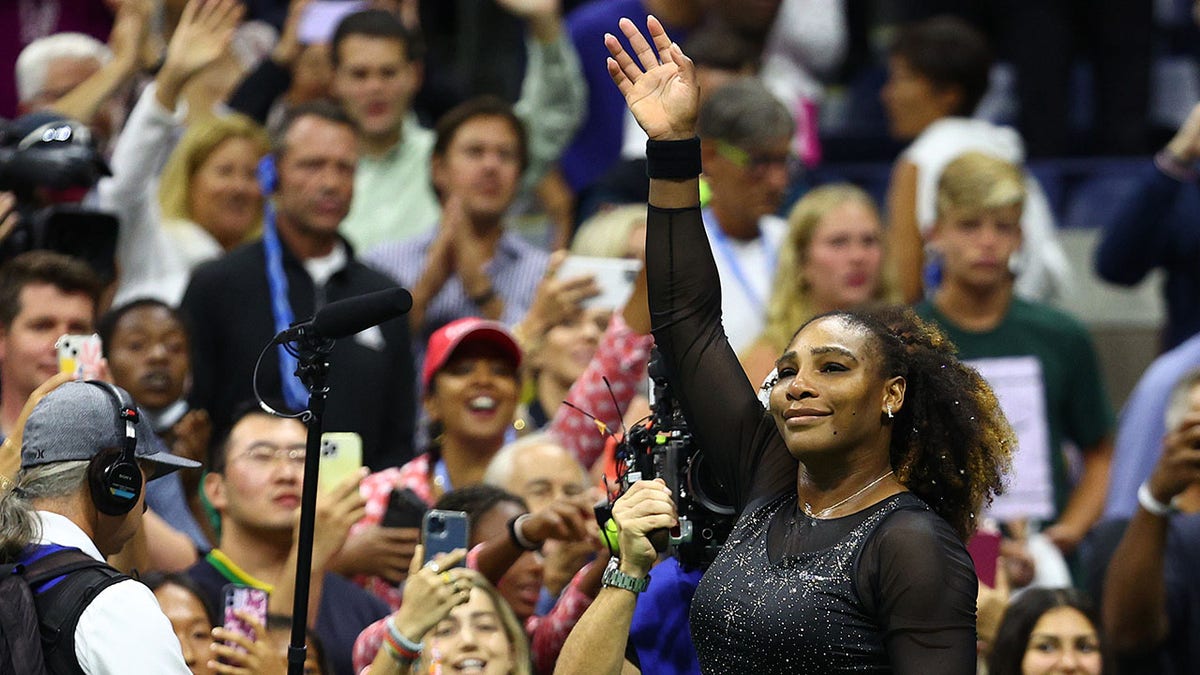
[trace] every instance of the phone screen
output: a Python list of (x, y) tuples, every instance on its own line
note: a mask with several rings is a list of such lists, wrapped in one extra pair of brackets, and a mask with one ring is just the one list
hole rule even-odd
[(261, 589), (231, 584), (227, 584), (223, 590), (223, 624), (225, 628), (255, 641), (260, 637), (249, 624), (235, 613), (240, 610), (248, 613), (255, 617), (264, 627), (266, 623), (268, 607), (268, 593)]

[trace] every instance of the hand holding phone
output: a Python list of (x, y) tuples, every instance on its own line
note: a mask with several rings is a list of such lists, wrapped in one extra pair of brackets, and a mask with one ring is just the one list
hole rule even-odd
[[(468, 549), (469, 537), (468, 515), (464, 512), (433, 509), (425, 514), (422, 527), (422, 541), (425, 553), (423, 564), (435, 559), (439, 554), (448, 554), (457, 549)], [(454, 566), (462, 566), (461, 561)]]
[[(228, 631), (244, 637), (253, 642), (261, 638), (256, 632), (252, 625), (238, 616), (238, 612), (243, 612), (254, 617), (261, 626), (266, 626), (268, 606), (268, 593), (261, 589), (232, 584), (227, 584), (223, 590), (223, 627)], [(240, 645), (237, 650), (245, 651)]]

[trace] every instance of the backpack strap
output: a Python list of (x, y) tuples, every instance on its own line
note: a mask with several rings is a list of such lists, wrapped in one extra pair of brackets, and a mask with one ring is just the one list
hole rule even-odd
[(83, 673), (75, 654), (74, 635), (80, 616), (98, 594), (110, 586), (131, 578), (101, 561), (96, 560), (76, 549), (63, 549), (43, 556), (26, 566), (24, 576), (32, 591), (39, 618), (44, 655), (50, 673)]

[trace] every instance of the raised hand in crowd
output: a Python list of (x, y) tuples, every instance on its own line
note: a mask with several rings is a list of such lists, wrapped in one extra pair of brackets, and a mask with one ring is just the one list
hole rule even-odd
[(279, 38), (270, 54), (270, 59), (281, 66), (290, 68), (298, 58), (303, 48), (299, 40), (299, 27), (301, 19), (312, 0), (292, 0), (289, 4), (288, 11)]
[(166, 58), (156, 78), (156, 96), (160, 104), (168, 110), (174, 110), (182, 90), (188, 81), (223, 55), (228, 49), (234, 33), (244, 13), (244, 7), (235, 0), (190, 0), (184, 8), (182, 16), (167, 48)]
[[(327, 491), (318, 491), (311, 562), (311, 582), (309, 598), (309, 623), (313, 625), (317, 621), (324, 572), (329, 570), (331, 560), (338, 554), (346, 540), (350, 527), (365, 515), (365, 500), (359, 492), (359, 483), (369, 472), (365, 468), (345, 478)], [(302, 510), (297, 508), (291, 548), (281, 576), (274, 585), (275, 591), (270, 597), (269, 611), (274, 614), (291, 615), (293, 609), (296, 565), (300, 542), (299, 529)]]
[(148, 37), (153, 4), (151, 0), (122, 0), (116, 10), (116, 15), (109, 40), (112, 57), (102, 68), (48, 107), (65, 116), (90, 125), (104, 106), (116, 92), (129, 83), (138, 70)]
[(539, 548), (548, 541), (572, 542), (585, 541), (593, 542), (598, 539), (590, 502), (586, 496), (562, 497), (535, 511), (518, 517), (513, 527), (517, 535), (516, 539), (506, 534), (498, 538), (481, 543), (475, 551), (475, 567), (486, 579), (496, 584), (517, 560), (528, 551), (517, 544), (517, 538)]
[(281, 656), (267, 637), (267, 629), (254, 615), (243, 610), (236, 610), (235, 614), (252, 629), (255, 639), (219, 626), (212, 629), (213, 641), (210, 648), (213, 658), (207, 661), (207, 668), (213, 673), (225, 675), (282, 675), (287, 672), (287, 660)]
[(342, 548), (330, 563), (332, 570), (349, 577), (357, 575), (378, 576), (395, 586), (404, 582), (416, 553), (420, 535), (419, 528), (406, 528), (386, 527), (376, 524), (367, 526), (349, 537)]
[(496, 0), (497, 5), (516, 16), (528, 21), (530, 31), (534, 38), (541, 42), (546, 43), (552, 42), (557, 39), (561, 29), (561, 5), (560, 0)]
[(419, 546), (408, 571), (401, 607), (387, 621), (387, 630), (393, 637), (386, 639), (366, 673), (370, 675), (387, 675), (410, 672), (413, 658), (420, 653), (401, 653), (388, 645), (388, 640), (394, 641), (396, 633), (410, 644), (424, 645), (426, 635), (449, 616), (453, 608), (466, 604), (470, 599), (475, 572), (456, 566), (464, 560), (466, 553), (462, 548), (436, 557), (423, 566), (424, 546)]
[(558, 272), (567, 256), (567, 252), (560, 250), (551, 255), (544, 275), (535, 292), (534, 298), (529, 309), (518, 325), (514, 327), (514, 333), (526, 353), (533, 353), (537, 348), (541, 339), (547, 331), (579, 312), (583, 301), (600, 294), (600, 289), (592, 275), (579, 275), (559, 279)]
[(1177, 428), (1170, 430), (1164, 440), (1164, 451), (1148, 481), (1148, 488), (1152, 496), (1160, 503), (1169, 504), (1194, 486), (1200, 486), (1200, 410), (1195, 409), (1185, 415)]

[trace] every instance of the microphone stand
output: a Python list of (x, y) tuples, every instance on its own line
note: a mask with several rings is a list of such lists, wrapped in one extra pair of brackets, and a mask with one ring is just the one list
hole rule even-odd
[(308, 409), (303, 418), (307, 429), (305, 465), (302, 494), (290, 644), (288, 650), (288, 675), (303, 675), (306, 658), (307, 620), (312, 564), (321, 437), (323, 428), (323, 418), (329, 388), (326, 383), (329, 367), (328, 357), (334, 342), (309, 335), (304, 335), (295, 341), (298, 364), (296, 374), (309, 391)]

